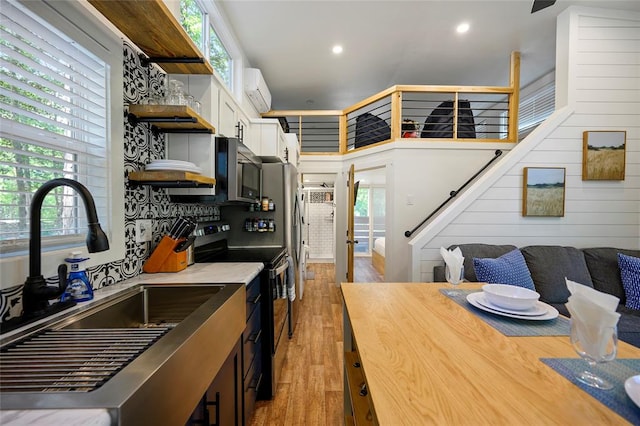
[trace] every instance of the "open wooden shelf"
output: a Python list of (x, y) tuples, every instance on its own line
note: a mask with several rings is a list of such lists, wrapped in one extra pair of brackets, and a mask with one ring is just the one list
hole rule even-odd
[(160, 187), (214, 187), (216, 180), (214, 178), (190, 172), (176, 171), (135, 171), (128, 174), (128, 181), (143, 185), (148, 185)]
[(213, 74), (213, 68), (162, 0), (146, 0), (142, 1), (122, 0), (87, 0), (91, 4), (145, 53), (149, 58), (150, 62), (156, 62), (166, 73), (183, 74)]
[(215, 133), (215, 127), (189, 107), (185, 105), (153, 105), (131, 104), (129, 107), (129, 119), (133, 122), (148, 122), (157, 128), (165, 132), (192, 132)]

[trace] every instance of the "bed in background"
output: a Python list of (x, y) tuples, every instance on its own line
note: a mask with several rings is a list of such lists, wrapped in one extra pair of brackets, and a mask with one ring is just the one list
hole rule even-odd
[(375, 269), (384, 277), (385, 261), (385, 239), (386, 238), (383, 237), (375, 239), (372, 254), (372, 264)]

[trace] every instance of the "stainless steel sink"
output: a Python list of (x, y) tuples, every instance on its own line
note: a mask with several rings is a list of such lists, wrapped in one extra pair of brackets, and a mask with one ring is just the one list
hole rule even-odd
[(95, 309), (91, 310), (84, 315), (79, 314), (60, 324), (55, 328), (76, 329), (99, 328), (119, 328), (152, 327), (164, 324), (174, 326), (189, 316), (192, 312), (225, 287), (224, 285), (182, 285), (178, 286), (158, 285), (142, 285), (134, 293), (125, 295), (121, 298), (108, 302)]
[(115, 424), (183, 424), (237, 341), (245, 325), (245, 292), (243, 284), (178, 285), (142, 285), (81, 312), (74, 313), (2, 345), (0, 349), (0, 405), (2, 409), (69, 408), (107, 408)]

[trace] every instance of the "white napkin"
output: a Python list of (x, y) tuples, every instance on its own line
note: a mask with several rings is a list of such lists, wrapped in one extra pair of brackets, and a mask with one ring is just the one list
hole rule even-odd
[(459, 247), (452, 250), (448, 250), (443, 247), (440, 248), (440, 253), (445, 263), (448, 268), (450, 277), (447, 277), (447, 280), (455, 284), (461, 282), (463, 278), (462, 273), (464, 258)]
[(575, 324), (578, 336), (586, 350), (593, 355), (600, 357), (605, 355), (612, 328), (616, 326), (620, 316), (616, 311), (620, 299), (609, 294), (598, 291), (592, 288), (575, 282), (565, 278), (567, 286), (571, 294), (565, 305), (571, 314), (571, 319)]

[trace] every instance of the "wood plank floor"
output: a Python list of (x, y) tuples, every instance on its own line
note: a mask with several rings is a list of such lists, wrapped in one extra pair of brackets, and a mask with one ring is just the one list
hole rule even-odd
[(300, 312), (293, 338), (289, 342), (289, 347), (275, 398), (270, 401), (258, 401), (250, 426), (267, 425), (344, 425), (343, 404), (343, 365), (342, 301), (339, 288), (335, 282), (334, 264), (325, 263), (309, 263), (306, 268), (314, 273), (314, 279), (306, 280), (304, 297), (300, 304)]
[(373, 266), (371, 257), (354, 257), (354, 282), (382, 282), (385, 280), (383, 278)]
[[(307, 270), (313, 273), (313, 279), (306, 279), (304, 296), (301, 303), (298, 321), (293, 337), (289, 342), (289, 347), (275, 398), (270, 401), (258, 401), (250, 426), (255, 426), (288, 425), (286, 426), (340, 425), (344, 424), (343, 404), (343, 343), (342, 300), (339, 287), (335, 281), (335, 269), (333, 263), (307, 263)], [(382, 278), (372, 266), (370, 257), (356, 257), (355, 261), (354, 276), (356, 282), (383, 282)]]

